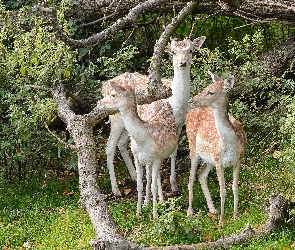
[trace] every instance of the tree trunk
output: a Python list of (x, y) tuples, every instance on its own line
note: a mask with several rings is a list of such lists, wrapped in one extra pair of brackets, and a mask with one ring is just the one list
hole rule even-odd
[(71, 111), (68, 100), (67, 101), (62, 85), (52, 91), (54, 101), (57, 103), (58, 113), (61, 118), (66, 124), (69, 132), (74, 140), (78, 158), (79, 185), (80, 193), (80, 198), (79, 203), (88, 213), (96, 232), (96, 238), (90, 242), (93, 250), (129, 250), (142, 249), (142, 247), (124, 239), (117, 231), (114, 221), (109, 212), (104, 196), (100, 191), (97, 181), (97, 176), (98, 162), (95, 142), (93, 132), (93, 127), (97, 122), (101, 120), (106, 116), (106, 112), (100, 112), (96, 109), (92, 112), (86, 115), (76, 115)]
[(80, 199), (79, 203), (88, 213), (96, 232), (96, 238), (90, 242), (93, 249), (123, 250), (140, 249), (141, 247), (133, 243), (128, 241), (118, 234), (114, 221), (110, 214), (103, 194), (102, 195), (97, 183), (97, 173), (98, 167), (97, 153), (95, 149), (95, 142), (93, 134), (93, 127), (89, 123), (87, 117), (81, 116), (75, 116), (70, 122), (69, 120), (68, 128), (74, 140), (77, 147), (79, 178)]
[(285, 41), (277, 45), (275, 48), (264, 55), (261, 62), (267, 68), (270, 73), (278, 77), (282, 77), (282, 76), (287, 79), (291, 79), (295, 80), (295, 76), (294, 72), (295, 66), (295, 34), (292, 35), (292, 36)]

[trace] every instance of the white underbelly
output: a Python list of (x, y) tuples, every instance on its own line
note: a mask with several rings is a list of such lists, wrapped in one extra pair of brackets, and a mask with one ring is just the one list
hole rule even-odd
[(214, 148), (214, 145), (216, 148), (216, 145), (208, 143), (204, 144), (199, 141), (196, 141), (196, 150), (195, 154), (199, 156), (202, 161), (207, 164), (215, 165), (215, 161), (221, 158), (221, 162), (224, 167), (235, 165), (239, 160), (239, 155), (236, 148), (228, 146), (229, 147), (224, 147), (221, 151), (218, 149)]

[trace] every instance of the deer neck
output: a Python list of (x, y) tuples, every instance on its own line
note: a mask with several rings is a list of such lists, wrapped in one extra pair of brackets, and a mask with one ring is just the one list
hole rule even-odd
[(218, 107), (212, 108), (213, 110), (215, 121), (215, 125), (218, 133), (222, 141), (225, 141), (228, 146), (229, 141), (230, 142), (236, 138), (235, 132), (231, 123), (229, 119), (228, 108), (227, 104), (225, 108)]
[(185, 118), (188, 108), (188, 102), (190, 98), (190, 68), (183, 69), (181, 70), (175, 67), (174, 68), (174, 76), (171, 88), (172, 88), (172, 95), (169, 99), (169, 102), (173, 110), (173, 114), (178, 127), (182, 126), (184, 124)]
[(128, 132), (132, 138), (136, 141), (136, 143), (141, 145), (142, 144), (147, 140), (149, 139), (149, 136), (147, 132), (143, 122), (139, 117), (135, 107), (133, 108), (127, 108), (129, 109), (120, 110), (120, 112), (124, 121), (125, 127)]

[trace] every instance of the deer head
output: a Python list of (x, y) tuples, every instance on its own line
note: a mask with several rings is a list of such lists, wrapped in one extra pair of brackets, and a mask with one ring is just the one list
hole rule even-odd
[(114, 82), (109, 83), (113, 89), (111, 90), (110, 94), (102, 99), (98, 102), (98, 105), (101, 110), (120, 110), (123, 108), (127, 109), (136, 106), (136, 97), (132, 86), (128, 85), (120, 85)]
[(205, 88), (204, 90), (194, 97), (189, 100), (189, 103), (191, 108), (203, 107), (209, 107), (214, 108), (221, 107), (225, 106), (222, 104), (228, 102), (229, 95), (229, 91), (233, 88), (234, 82), (234, 76), (232, 76), (225, 80), (222, 80), (221, 78), (209, 71), (209, 73), (212, 79), (213, 83)]
[(178, 41), (175, 39), (171, 39), (171, 43), (168, 43), (168, 44), (165, 49), (165, 52), (169, 53), (169, 55), (172, 55), (173, 61), (173, 66), (182, 69), (190, 68), (192, 59), (192, 52), (201, 47), (204, 42), (206, 38), (206, 37), (202, 36), (197, 38), (192, 41), (188, 38), (187, 38), (182, 41)]

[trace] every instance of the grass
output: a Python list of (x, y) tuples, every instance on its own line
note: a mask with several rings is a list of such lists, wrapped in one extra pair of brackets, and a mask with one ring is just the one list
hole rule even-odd
[[(115, 220), (119, 233), (129, 239), (137, 243), (149, 245), (156, 245), (160, 246), (178, 244), (188, 244), (211, 240), (213, 241), (223, 236), (228, 236), (243, 230), (249, 222), (252, 226), (258, 226), (266, 221), (266, 216), (263, 210), (268, 203), (268, 198), (271, 193), (278, 192), (294, 200), (294, 180), (291, 176), (292, 171), (288, 171), (288, 166), (279, 163), (274, 157), (263, 157), (253, 165), (245, 164), (241, 170), (239, 195), (240, 199), (239, 206), (239, 217), (237, 221), (232, 220), (233, 206), (233, 196), (231, 190), (231, 170), (226, 171), (227, 186), (226, 209), (226, 220), (223, 228), (217, 230), (218, 216), (207, 214), (206, 202), (198, 182), (195, 183), (194, 209), (196, 213), (192, 218), (186, 216), (188, 194), (186, 189), (188, 177), (187, 173), (181, 175), (180, 181), (181, 191), (181, 196), (177, 198), (171, 198), (165, 203), (158, 206), (160, 218), (151, 220), (151, 205), (143, 207), (143, 214), (139, 218), (135, 216), (136, 207), (135, 198), (109, 202), (109, 208)], [(87, 214), (76, 204), (79, 198), (78, 181), (76, 177), (72, 175), (35, 180), (19, 185), (1, 183), (0, 190), (0, 249), (25, 249), (26, 245), (34, 249), (91, 249), (88, 242), (95, 237), (95, 232)], [(295, 212), (291, 211), (284, 226), (268, 237), (262, 237), (232, 248), (237, 250), (248, 249), (277, 249), (288, 250), (295, 241)], [(219, 208), (219, 200), (218, 185), (216, 181), (216, 175), (213, 171), (209, 176), (213, 199), (217, 208)], [(106, 193), (110, 193), (110, 184), (103, 175), (99, 181), (102, 188)], [(124, 179), (127, 175), (123, 170), (119, 175)]]
[(79, 194), (76, 182), (70, 175), (66, 178), (62, 178), (58, 180), (48, 180), (44, 183), (37, 180), (17, 186), (7, 184), (3, 185), (0, 191), (0, 249), (23, 249), (24, 243), (30, 245), (35, 249), (90, 249), (89, 242), (95, 235), (90, 221), (87, 214), (79, 208), (77, 202), (79, 198)]

